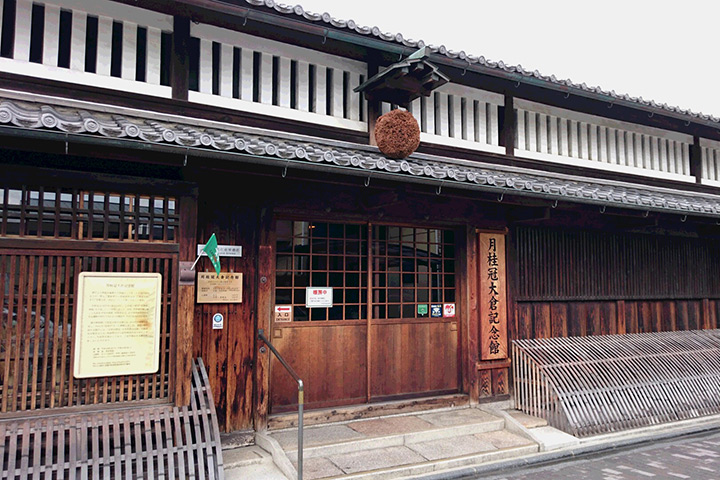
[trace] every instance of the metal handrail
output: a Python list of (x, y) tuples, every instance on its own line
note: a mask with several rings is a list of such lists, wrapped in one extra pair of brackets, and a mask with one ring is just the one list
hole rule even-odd
[(294, 370), (285, 360), (269, 340), (265, 337), (263, 329), (259, 329), (258, 336), (268, 347), (297, 383), (298, 385), (298, 463), (297, 461), (298, 480), (303, 480), (303, 419), (304, 397), (304, 384), (303, 382)]

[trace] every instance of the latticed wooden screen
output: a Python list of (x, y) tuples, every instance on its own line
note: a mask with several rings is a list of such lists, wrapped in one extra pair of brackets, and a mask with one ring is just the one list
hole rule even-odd
[[(0, 413), (95, 404), (167, 399), (172, 388), (174, 325), (176, 302), (178, 247), (176, 241), (178, 218), (175, 198), (70, 189), (21, 186), (17, 188), (0, 188), (0, 350)], [(152, 374), (75, 379), (73, 373), (77, 278), (80, 272), (160, 273), (162, 277), (160, 356), (160, 370)]]

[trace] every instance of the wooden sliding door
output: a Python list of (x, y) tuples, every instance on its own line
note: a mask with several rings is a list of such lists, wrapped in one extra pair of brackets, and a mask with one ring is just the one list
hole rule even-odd
[[(454, 232), (439, 229), (378, 225), (279, 220), (276, 225), (276, 255), (275, 315), (272, 325), (272, 341), (305, 382), (307, 405), (316, 408), (435, 393), (458, 391), (458, 323), (455, 310), (455, 255)], [(296, 385), (279, 363), (272, 361), (271, 366), (271, 398), (273, 412), (294, 408), (297, 401)], [(308, 302), (324, 290), (332, 291), (332, 306), (308, 308)]]

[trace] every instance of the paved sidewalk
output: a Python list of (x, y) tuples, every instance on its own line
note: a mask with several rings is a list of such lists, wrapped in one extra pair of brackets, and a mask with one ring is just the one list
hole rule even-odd
[(720, 480), (720, 432), (716, 431), (665, 440), (660, 442), (610, 453), (595, 455), (580, 459), (565, 459), (555, 464), (523, 469), (499, 475), (478, 476), (474, 477), (495, 480), (583, 480), (634, 480), (663, 479)]

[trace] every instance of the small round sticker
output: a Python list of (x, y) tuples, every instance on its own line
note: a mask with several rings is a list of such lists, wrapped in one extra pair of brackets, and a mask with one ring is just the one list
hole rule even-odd
[(218, 313), (217, 313), (212, 316), (213, 325), (213, 329), (221, 329), (223, 328), (224, 318), (222, 314)]

